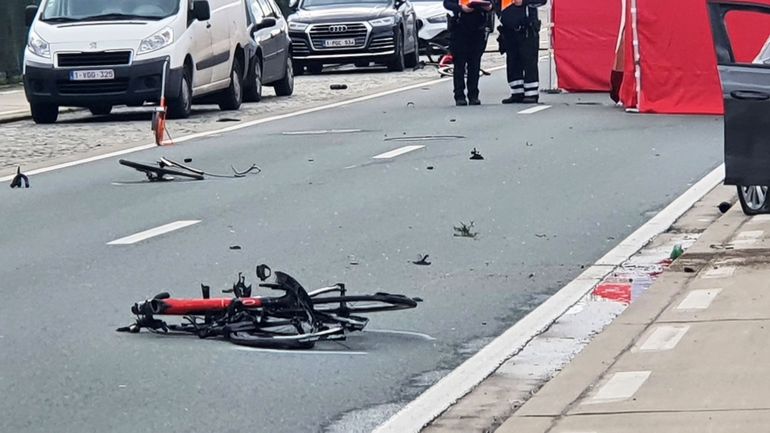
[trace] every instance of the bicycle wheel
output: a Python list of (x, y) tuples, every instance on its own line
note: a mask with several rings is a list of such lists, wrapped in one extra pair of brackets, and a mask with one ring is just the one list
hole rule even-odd
[(438, 70), (439, 74), (443, 77), (452, 77), (454, 69), (453, 66), (443, 66), (438, 68)]
[(396, 295), (384, 293), (378, 293), (373, 295), (333, 296), (312, 298), (313, 304), (315, 309), (320, 312), (340, 315), (370, 313), (374, 312), (393, 311), (415, 308), (417, 305), (417, 300), (401, 295)]

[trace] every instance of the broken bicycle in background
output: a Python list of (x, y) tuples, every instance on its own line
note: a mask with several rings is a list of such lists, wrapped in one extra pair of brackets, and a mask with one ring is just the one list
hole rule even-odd
[(157, 163), (157, 166), (122, 159), (118, 162), (124, 166), (132, 168), (145, 174), (150, 182), (173, 181), (177, 176), (191, 180), (204, 180), (206, 176), (221, 178), (241, 178), (250, 173), (258, 174), (262, 171), (256, 164), (252, 164), (247, 170), (239, 171), (232, 166), (231, 167), (233, 174), (217, 174), (211, 173), (186, 165), (190, 160), (185, 160), (185, 164), (162, 157)]
[[(327, 287), (307, 292), (299, 282), (286, 273), (276, 271), (274, 283), (259, 283), (259, 287), (272, 289), (284, 293), (278, 297), (252, 297), (252, 285), (245, 285), (245, 278), (239, 273), (237, 283), (222, 293), (232, 293), (233, 297), (210, 298), (210, 286), (201, 285), (202, 297), (195, 299), (172, 298), (166, 291), (150, 299), (134, 304), (130, 310), (137, 316), (135, 323), (116, 330), (120, 332), (138, 333), (142, 329), (161, 334), (188, 334), (204, 338), (219, 338), (236, 344), (255, 347), (285, 349), (310, 349), (319, 341), (344, 340), (347, 332), (362, 331), (370, 320), (361, 314), (416, 308), (421, 299), (386, 293), (377, 293), (370, 295), (349, 295), (344, 284), (340, 283)], [(258, 265), (257, 277), (263, 282), (270, 278), (272, 271), (267, 265)], [(155, 316), (182, 316), (182, 324), (169, 324)]]

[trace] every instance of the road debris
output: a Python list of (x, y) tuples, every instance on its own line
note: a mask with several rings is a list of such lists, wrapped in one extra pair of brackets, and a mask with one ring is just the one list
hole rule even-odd
[(434, 166), (427, 166), (427, 170), (434, 170)]
[(242, 250), (242, 247), (239, 245), (233, 245), (228, 248), (231, 250)]
[(681, 244), (676, 244), (673, 248), (669, 258), (673, 261), (674, 260), (678, 259), (680, 257), (684, 254), (684, 250)]
[(218, 122), (238, 122), (242, 121), (240, 119), (232, 118), (221, 118), (216, 121)]
[(24, 188), (30, 188), (29, 178), (21, 172), (21, 167), (18, 165), (16, 174), (12, 180), (10, 187), (13, 189), (17, 188), (21, 188), (23, 182)]
[(484, 160), (484, 158), (476, 148), (475, 148), (471, 151), (471, 155), (470, 160)]
[(727, 212), (731, 207), (731, 204), (728, 202), (726, 202), (722, 201), (718, 206), (719, 211), (723, 214)]
[(418, 257), (418, 260), (414, 261), (411, 262), (416, 265), (426, 266), (431, 265), (431, 262), (427, 261), (429, 254), (424, 255), (420, 254)]
[(358, 265), (359, 263), (358, 259), (353, 255), (352, 254), (348, 256), (349, 264), (352, 265)]
[(541, 238), (547, 238), (547, 234), (535, 234), (536, 237)]
[(414, 102), (411, 102), (411, 101), (407, 103), (407, 107), (410, 108), (414, 108), (415, 106)]
[(331, 90), (343, 90), (348, 89), (348, 85), (346, 84), (331, 84), (330, 87)]
[(205, 176), (223, 178), (241, 178), (252, 172), (260, 173), (261, 169), (255, 164), (246, 170), (240, 172), (232, 166), (233, 175), (224, 175), (211, 173), (176, 162), (167, 158), (161, 157), (156, 166), (120, 159), (119, 164), (132, 168), (145, 174), (150, 182), (171, 181), (175, 179), (174, 176), (183, 177), (194, 180), (204, 180)]
[(474, 232), (471, 230), (474, 226), (474, 221), (470, 221), (468, 225), (460, 221), (460, 226), (454, 226), (453, 228), (455, 232), (454, 235), (456, 237), (461, 237), (476, 238), (479, 232)]
[(185, 158), (183, 161), (186, 163), (190, 163), (194, 160), (191, 158)]

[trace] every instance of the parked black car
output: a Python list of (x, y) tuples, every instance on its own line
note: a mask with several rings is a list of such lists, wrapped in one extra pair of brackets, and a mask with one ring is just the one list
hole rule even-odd
[(291, 42), (288, 32), (288, 25), (280, 9), (273, 0), (250, 0), (248, 13), (250, 29), (254, 44), (251, 48), (253, 54), (244, 81), (244, 101), (255, 102), (261, 99), (263, 85), (272, 86), (278, 96), (287, 96), (293, 94), (294, 84), (293, 64), (291, 54)]
[(295, 71), (300, 74), (306, 67), (311, 73), (320, 73), (325, 64), (353, 63), (357, 66), (367, 66), (371, 63), (383, 64), (393, 71), (402, 71), (406, 67), (414, 67), (419, 60), (416, 14), (409, 0), (295, 0), (291, 7), (297, 11), (288, 17)]

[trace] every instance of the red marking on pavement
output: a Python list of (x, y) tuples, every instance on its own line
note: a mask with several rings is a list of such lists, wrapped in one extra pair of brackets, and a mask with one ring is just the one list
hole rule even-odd
[(608, 300), (630, 304), (632, 299), (631, 293), (632, 291), (632, 283), (600, 283), (593, 291), (593, 295)]

